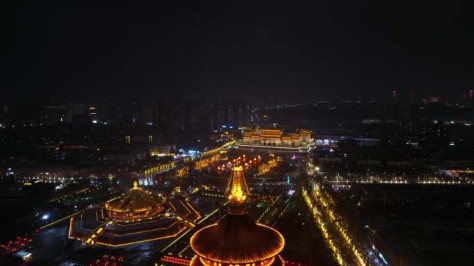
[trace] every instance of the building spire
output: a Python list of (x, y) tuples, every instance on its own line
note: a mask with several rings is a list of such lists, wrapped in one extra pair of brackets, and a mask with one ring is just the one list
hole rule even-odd
[(245, 178), (243, 174), (243, 170), (242, 166), (232, 167), (232, 172), (226, 188), (225, 195), (229, 200), (230, 204), (229, 211), (232, 214), (242, 214), (246, 213), (245, 203), (247, 198), (251, 195), (247, 185)]

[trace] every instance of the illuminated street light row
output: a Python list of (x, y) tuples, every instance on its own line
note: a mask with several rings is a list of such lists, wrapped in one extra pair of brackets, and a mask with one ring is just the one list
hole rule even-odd
[(338, 184), (349, 184), (353, 183), (360, 184), (386, 184), (401, 185), (410, 184), (431, 185), (474, 185), (474, 181), (463, 181), (457, 180), (459, 181), (448, 180), (450, 181), (444, 180), (418, 180), (414, 181), (402, 180), (351, 180), (345, 179), (347, 180), (336, 180), (324, 181), (326, 182)]
[(319, 185), (312, 183), (313, 191), (313, 198), (317, 200), (322, 205), (326, 207), (322, 209), (326, 212), (326, 213), (330, 220), (332, 222), (347, 246), (352, 252), (356, 258), (360, 265), (366, 265), (363, 257), (361, 253), (358, 249), (356, 245), (357, 245), (351, 237), (346, 228), (341, 223), (339, 217), (335, 214), (334, 209), (335, 203), (331, 196), (327, 193), (321, 193)]
[[(323, 207), (322, 209), (325, 213), (329, 220), (333, 225), (338, 233), (340, 238), (344, 239), (344, 242), (349, 250), (350, 250), (360, 265), (365, 266), (366, 262), (356, 243), (352, 238), (348, 232), (345, 226), (341, 223), (339, 218), (333, 209), (335, 205), (334, 201), (331, 196), (327, 193), (320, 191), (319, 185), (312, 183), (312, 198), (318, 205)], [(308, 198), (310, 203), (313, 203), (304, 189), (303, 191), (303, 196)], [(314, 213), (317, 214), (317, 219), (321, 219), (322, 216), (320, 211)], [(314, 209), (316, 205), (313, 204)], [(337, 258), (337, 253), (336, 254), (336, 260)]]
[(340, 249), (335, 243), (332, 239), (328, 232), (326, 225), (322, 220), (321, 217), (321, 213), (319, 209), (313, 204), (306, 190), (302, 188), (302, 195), (304, 199), (306, 204), (307, 204), (311, 211), (311, 213), (315, 222), (322, 234), (325, 241), (331, 250), (334, 258), (338, 264), (339, 265), (347, 265), (347, 264), (344, 260)]

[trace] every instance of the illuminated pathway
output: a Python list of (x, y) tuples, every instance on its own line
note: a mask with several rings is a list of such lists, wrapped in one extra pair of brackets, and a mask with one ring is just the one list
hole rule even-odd
[(77, 212), (76, 212), (72, 214), (67, 216), (54, 221), (45, 225), (40, 227), (39, 229), (42, 230), (46, 228), (50, 227), (67, 220), (68, 219), (82, 212), (83, 211), (79, 211)]
[(83, 193), (89, 192), (92, 189), (88, 188), (84, 188), (82, 189), (68, 193), (59, 197), (50, 200), (47, 202), (51, 203), (65, 199), (71, 196), (76, 196)]
[(366, 185), (378, 184), (387, 185), (425, 185), (429, 186), (429, 185), (452, 186), (457, 185), (461, 186), (466, 185), (474, 185), (474, 181), (467, 179), (446, 180), (442, 179), (434, 178), (427, 178), (411, 180), (400, 178), (390, 178), (386, 179), (378, 178), (362, 178), (361, 179), (357, 179), (325, 180), (323, 182), (324, 184), (335, 185), (346, 185), (350, 186), (351, 184)]
[[(180, 235), (175, 238), (174, 240), (161, 250), (162, 255), (164, 253), (172, 247), (181, 239), (188, 234), (195, 228), (193, 227), (185, 231)], [(216, 209), (200, 220), (195, 224), (199, 225), (201, 224), (205, 221), (216, 214), (221, 208), (216, 208)], [(180, 251), (180, 255), (181, 254), (188, 248), (189, 248), (189, 245)], [(225, 206), (229, 203), (227, 202), (223, 205)]]
[[(73, 213), (64, 217), (58, 219), (42, 226), (38, 228), (41, 230), (45, 229), (58, 224), (67, 220), (73, 217), (90, 208), (92, 208), (90, 207), (85, 207), (85, 208), (79, 211)], [(104, 202), (96, 204), (93, 206), (92, 207), (97, 207), (102, 205), (105, 204), (105, 200)], [(83, 193), (84, 191), (80, 190), (82, 191), (70, 193), (71, 195), (75, 193)], [(59, 199), (58, 197), (57, 199), (51, 200), (54, 201), (55, 201)], [(117, 198), (119, 197), (115, 197), (113, 199)]]
[(309, 208), (314, 220), (322, 234), (326, 243), (331, 250), (334, 258), (337, 262), (340, 265), (344, 265), (346, 264), (341, 253), (340, 247), (337, 246), (332, 239), (332, 236), (329, 235), (327, 227), (325, 223), (322, 219), (321, 211), (314, 205), (307, 192), (305, 189), (302, 189), (302, 195), (305, 201), (305, 202)]
[(367, 263), (360, 250), (364, 249), (357, 243), (348, 231), (346, 225), (342, 223), (340, 217), (338, 217), (334, 210), (334, 203), (330, 195), (321, 191), (318, 184), (311, 183), (311, 192), (309, 192), (302, 188), (302, 195), (311, 212), (316, 223), (321, 231), (326, 242), (332, 251), (335, 258), (339, 265), (353, 265), (355, 264), (365, 266)]

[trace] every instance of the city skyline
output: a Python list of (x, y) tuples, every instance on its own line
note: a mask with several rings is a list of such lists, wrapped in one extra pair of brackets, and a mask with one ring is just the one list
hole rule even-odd
[(80, 2), (56, 1), (7, 1), (6, 41), (2, 42), (0, 115), (0, 265), (66, 265), (113, 266), (138, 265), (183, 266), (331, 266), (474, 265), (474, 22), (470, 6), (461, 2), (387, 1), (156, 1), (147, 4), (104, 1)]

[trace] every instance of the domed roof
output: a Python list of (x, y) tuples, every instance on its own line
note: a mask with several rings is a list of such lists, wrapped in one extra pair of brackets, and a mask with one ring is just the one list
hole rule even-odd
[(196, 232), (190, 240), (191, 247), (199, 256), (214, 261), (228, 263), (250, 263), (264, 260), (278, 255), (284, 247), (284, 238), (278, 231), (268, 226), (256, 223), (246, 214), (236, 215), (229, 213), (217, 223), (203, 228)]
[(127, 192), (123, 198), (114, 199), (106, 203), (106, 209), (111, 211), (126, 212), (139, 212), (153, 209), (165, 203), (166, 199), (162, 196), (147, 192), (144, 191), (137, 186), (136, 182), (134, 182), (134, 187)]

